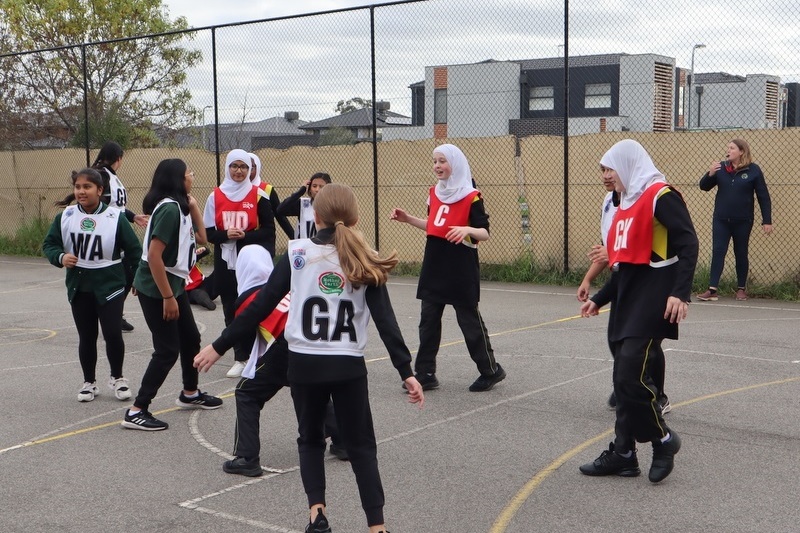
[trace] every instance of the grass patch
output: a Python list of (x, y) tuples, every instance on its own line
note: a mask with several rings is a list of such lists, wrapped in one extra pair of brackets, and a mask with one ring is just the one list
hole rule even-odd
[(42, 243), (50, 227), (50, 221), (41, 218), (37, 218), (22, 225), (13, 237), (0, 236), (0, 254), (6, 255), (29, 256), (42, 256)]

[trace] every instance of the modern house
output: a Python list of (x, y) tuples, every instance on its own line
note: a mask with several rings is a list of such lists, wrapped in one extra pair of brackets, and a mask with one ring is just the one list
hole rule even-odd
[[(565, 107), (564, 90), (564, 57), (510, 61), (487, 60), (481, 63), (425, 67), (425, 80), (410, 85), (412, 102), (411, 127), (383, 131), (383, 140), (458, 137), (477, 137), (507, 135), (563, 135)], [(676, 67), (675, 58), (652, 54), (630, 54), (621, 53), (569, 57), (569, 135), (576, 135), (607, 131), (666, 132), (684, 128), (686, 124), (688, 70)], [(717, 103), (717, 87), (708, 87), (714, 96), (701, 102), (695, 91), (703, 92), (709, 81), (695, 75), (692, 115), (700, 117), (701, 127), (782, 127), (779, 121), (770, 126), (780, 94), (780, 81), (776, 76), (752, 75), (740, 79), (743, 83), (727, 85), (729, 109), (722, 115)]]
[(772, 129), (785, 127), (786, 116), (787, 92), (781, 85), (779, 76), (760, 74), (752, 74), (741, 76), (720, 72), (695, 74), (692, 86), (691, 127), (706, 129), (736, 128), (755, 129)]

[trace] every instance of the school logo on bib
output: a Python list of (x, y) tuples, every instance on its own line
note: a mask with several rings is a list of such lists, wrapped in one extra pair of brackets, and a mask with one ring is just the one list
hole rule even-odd
[(341, 294), (344, 290), (345, 284), (346, 282), (344, 277), (340, 274), (336, 272), (324, 272), (318, 279), (320, 289), (323, 294)]
[(91, 232), (95, 230), (96, 226), (96, 222), (92, 219), (87, 217), (80, 221), (80, 230), (82, 231)]

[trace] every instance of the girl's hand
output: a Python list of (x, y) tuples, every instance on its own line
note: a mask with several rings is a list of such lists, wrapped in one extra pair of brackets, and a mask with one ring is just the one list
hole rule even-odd
[(390, 214), (390, 220), (394, 220), (400, 222), (408, 222), (408, 215), (406, 211), (400, 208), (393, 208)]
[(676, 297), (670, 296), (667, 300), (664, 318), (669, 320), (670, 323), (679, 323), (688, 316), (688, 304)]
[(170, 298), (163, 300), (163, 320), (168, 321), (177, 320), (179, 317), (179, 309), (177, 301), (174, 296)]
[(451, 226), (445, 237), (450, 242), (458, 244), (466, 239), (466, 238), (471, 236), (472, 227), (468, 226)]
[(245, 234), (244, 230), (239, 229), (235, 228), (229, 228), (227, 231), (227, 236), (229, 240), (239, 240), (244, 238)]
[(206, 372), (222, 357), (214, 349), (212, 345), (208, 345), (201, 350), (194, 358), (193, 366), (201, 372)]
[(585, 317), (595, 316), (599, 314), (599, 309), (597, 305), (591, 299), (581, 305), (580, 311), (581, 317), (587, 318)]
[(422, 408), (424, 404), (424, 395), (423, 390), (421, 385), (415, 377), (411, 376), (404, 381), (407, 390), (410, 403), (418, 403), (418, 407)]
[(147, 225), (149, 220), (149, 216), (147, 215), (142, 214), (138, 214), (136, 215), (135, 215), (133, 220), (136, 225), (144, 229)]
[(71, 254), (64, 254), (61, 258), (61, 264), (68, 268), (71, 268), (78, 264), (78, 256)]
[(608, 263), (608, 254), (606, 246), (600, 245), (594, 245), (588, 253), (587, 255), (593, 263)]

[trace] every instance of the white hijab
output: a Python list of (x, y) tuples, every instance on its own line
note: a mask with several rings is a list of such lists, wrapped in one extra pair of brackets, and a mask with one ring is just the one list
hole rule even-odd
[[(227, 154), (225, 166), (225, 178), (219, 188), (231, 201), (237, 202), (243, 200), (252, 189), (253, 185), (250, 181), (249, 176), (249, 169), (251, 166), (250, 154), (243, 150), (239, 149), (234, 149)], [(229, 241), (221, 244), (220, 249), (221, 256), (231, 270), (236, 268), (237, 258), (236, 245), (235, 241)], [(216, 211), (214, 191), (209, 196), (204, 209), (203, 216), (203, 224), (207, 228), (216, 226)], [(248, 174), (246, 179), (241, 182), (234, 181), (230, 172), (230, 165), (237, 160), (245, 163), (248, 168)]]
[[(262, 285), (267, 282), (274, 268), (272, 259), (268, 251), (262, 246), (253, 244), (245, 246), (239, 251), (236, 269), (236, 276), (239, 295), (252, 288)], [(252, 346), (248, 361), (242, 373), (244, 377), (252, 380), (255, 376), (255, 371), (258, 358), (268, 349), (269, 344), (262, 335), (258, 333)]]
[(646, 150), (637, 142), (631, 139), (625, 139), (613, 145), (603, 156), (600, 161), (601, 165), (616, 171), (625, 190), (620, 196), (620, 209), (627, 209), (635, 203), (649, 186), (657, 182), (666, 183), (665, 177), (655, 166)]
[(477, 189), (472, 186), (472, 177), (470, 168), (466, 157), (459, 148), (451, 144), (444, 144), (435, 148), (433, 154), (439, 153), (445, 156), (451, 167), (451, 176), (445, 180), (438, 180), (434, 190), (437, 197), (440, 201), (446, 204), (451, 204), (459, 201)]
[(262, 182), (260, 174), (261, 173), (262, 165), (260, 158), (254, 153), (248, 153), (255, 165), (256, 171), (256, 176), (251, 182), (252, 185), (259, 186)]
[[(250, 191), (253, 185), (250, 181), (249, 177), (250, 167), (252, 166), (250, 154), (243, 150), (239, 149), (234, 149), (229, 152), (226, 158), (225, 169), (225, 177), (219, 189), (232, 201), (237, 202), (243, 200)], [(247, 174), (247, 178), (241, 182), (234, 181), (230, 172), (230, 165), (237, 160), (245, 163), (248, 167)]]
[(236, 271), (237, 286), (239, 295), (254, 287), (262, 285), (267, 282), (274, 268), (272, 257), (266, 249), (261, 245), (251, 244), (243, 247), (239, 250)]

